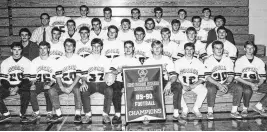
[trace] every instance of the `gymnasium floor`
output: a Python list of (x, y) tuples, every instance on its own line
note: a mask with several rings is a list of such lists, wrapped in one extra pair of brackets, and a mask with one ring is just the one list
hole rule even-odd
[(68, 115), (64, 116), (62, 123), (54, 124), (47, 124), (44, 120), (45, 117), (42, 117), (38, 123), (34, 124), (21, 124), (18, 116), (12, 117), (8, 122), (0, 123), (0, 131), (106, 131), (104, 130), (111, 131), (118, 131), (122, 130), (133, 131), (202, 131), (245, 131), (267, 131), (267, 118), (260, 117), (256, 112), (250, 112), (249, 117), (241, 120), (231, 119), (228, 113), (215, 113), (215, 120), (208, 120), (204, 117), (203, 119), (195, 119), (193, 114), (189, 114), (189, 117), (186, 124), (181, 124), (171, 121), (172, 115), (167, 115), (167, 120), (164, 122), (152, 122), (146, 125), (142, 123), (130, 123), (126, 125), (123, 122), (123, 125), (103, 125), (101, 116), (93, 116), (93, 122), (91, 125), (85, 124), (73, 124), (74, 115), (70, 116)]

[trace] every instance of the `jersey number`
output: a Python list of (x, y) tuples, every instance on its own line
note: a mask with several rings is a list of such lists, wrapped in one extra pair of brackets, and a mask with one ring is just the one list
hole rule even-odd
[(257, 78), (256, 74), (249, 74), (249, 76), (246, 72), (244, 75), (243, 73), (243, 79), (251, 79), (256, 80)]
[(91, 78), (88, 80), (91, 82), (95, 82), (96, 80), (96, 75), (99, 76), (100, 76), (99, 81), (103, 81), (104, 80), (103, 76), (104, 78), (104, 73), (100, 73), (96, 74), (89, 74)]
[(64, 81), (69, 81), (72, 80), (73, 82), (76, 77), (76, 72), (71, 72), (69, 73), (63, 73), (63, 77), (62, 77)]
[(222, 81), (226, 80), (227, 76), (227, 73), (225, 72), (221, 72), (223, 73), (215, 73), (211, 76), (217, 81)]
[(50, 74), (38, 74), (37, 76), (37, 80), (35, 81), (40, 82), (50, 82), (51, 81), (50, 76)]
[(192, 76), (191, 76), (187, 78), (186, 76), (183, 76), (183, 82), (186, 84), (193, 84), (195, 81), (196, 77)]
[(10, 81), (18, 81), (23, 79), (23, 73), (12, 73), (14, 74), (10, 74)]

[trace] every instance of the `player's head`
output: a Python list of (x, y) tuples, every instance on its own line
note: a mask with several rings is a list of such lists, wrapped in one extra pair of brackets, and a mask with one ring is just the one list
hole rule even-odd
[(63, 16), (65, 12), (64, 7), (62, 5), (58, 5), (56, 8), (56, 12), (57, 16)]
[(10, 47), (11, 47), (11, 50), (13, 58), (15, 58), (16, 59), (21, 57), (22, 55), (23, 50), (23, 46), (21, 42), (13, 42)]
[(86, 40), (84, 39), (89, 39), (90, 33), (90, 29), (86, 26), (82, 26), (79, 31), (81, 38), (81, 39)]
[(43, 41), (39, 43), (39, 56), (48, 56), (50, 52), (50, 48), (51, 48), (49, 43), (45, 41)]
[(64, 46), (66, 54), (67, 53), (74, 53), (75, 51), (76, 45), (76, 41), (74, 39), (68, 38), (64, 41)]
[(148, 30), (153, 30), (155, 27), (155, 21), (151, 18), (147, 18), (145, 21), (145, 28)]
[(202, 12), (204, 15), (205, 16), (203, 17), (210, 18), (211, 14), (211, 12), (210, 8), (203, 8)]
[(194, 27), (190, 27), (186, 29), (186, 33), (188, 40), (194, 41), (196, 39), (197, 33), (196, 29)]
[(184, 46), (185, 56), (189, 57), (193, 57), (195, 49), (195, 47), (194, 43), (186, 43)]
[(92, 30), (96, 30), (97, 31), (101, 29), (102, 27), (101, 20), (98, 18), (94, 18), (91, 20)]
[(72, 31), (76, 29), (76, 24), (74, 20), (71, 19), (67, 21), (66, 24), (66, 25), (68, 29), (68, 31)]
[(196, 28), (199, 28), (201, 24), (202, 18), (199, 16), (193, 16), (192, 19), (193, 26)]
[(227, 35), (227, 31), (226, 33), (227, 29), (223, 26), (220, 26), (217, 30), (218, 38), (221, 39), (226, 39)]
[(49, 14), (45, 13), (43, 13), (40, 15), (41, 23), (44, 27), (45, 26), (49, 25), (50, 19), (50, 18)]
[(93, 54), (101, 54), (101, 52), (103, 48), (103, 41), (99, 38), (95, 38), (91, 41), (91, 45)]
[(137, 19), (139, 19), (141, 15), (140, 10), (138, 8), (134, 8), (131, 10), (131, 14), (132, 18)]
[(124, 30), (129, 30), (131, 27), (131, 23), (129, 19), (125, 18), (121, 20), (121, 28)]
[(183, 9), (179, 9), (178, 12), (178, 17), (181, 19), (185, 19), (187, 15), (187, 12)]
[(163, 53), (163, 45), (161, 41), (155, 40), (157, 41), (153, 41), (151, 45), (152, 49), (152, 54), (155, 55), (162, 55)]
[(125, 55), (133, 55), (134, 53), (134, 49), (135, 51), (134, 46), (134, 45), (133, 41), (129, 40), (127, 41), (125, 41), (124, 44), (124, 49)]
[(26, 42), (29, 41), (30, 37), (31, 37), (31, 33), (29, 29), (27, 28), (22, 28), (21, 30), (20, 28), (19, 35), (20, 37), (22, 42)]
[(244, 49), (247, 55), (254, 55), (255, 54), (256, 46), (254, 43), (255, 42), (250, 41), (246, 41), (244, 47)]
[(179, 20), (175, 19), (173, 19), (171, 23), (172, 27), (173, 32), (174, 31), (178, 31), (180, 27), (181, 23)]
[(114, 25), (110, 25), (108, 28), (107, 36), (112, 39), (116, 39), (118, 35), (118, 31), (119, 31), (117, 27)]
[(134, 33), (136, 40), (140, 41), (144, 40), (144, 38), (146, 34), (145, 35), (145, 30), (141, 27), (137, 27), (134, 31)]
[(105, 18), (110, 19), (112, 16), (112, 9), (109, 7), (105, 7), (103, 10), (104, 16)]
[(80, 12), (81, 16), (87, 16), (87, 15), (89, 12), (89, 8), (85, 5), (81, 5), (80, 8)]
[(212, 46), (213, 54), (216, 56), (222, 56), (223, 54), (224, 49), (224, 45), (223, 42), (216, 40), (212, 42)]
[(160, 18), (162, 17), (163, 13), (163, 9), (160, 7), (155, 7), (154, 10), (155, 17)]
[(162, 28), (160, 32), (161, 34), (162, 39), (165, 40), (169, 40), (171, 36), (171, 32), (169, 28)]
[(58, 27), (54, 27), (51, 31), (52, 39), (55, 40), (59, 40), (61, 36), (61, 31)]
[(220, 15), (214, 17), (214, 21), (217, 27), (224, 26), (226, 22), (226, 20), (224, 16)]

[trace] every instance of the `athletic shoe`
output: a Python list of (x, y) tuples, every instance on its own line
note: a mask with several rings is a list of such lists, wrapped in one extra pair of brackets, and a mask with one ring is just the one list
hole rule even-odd
[(32, 114), (31, 121), (33, 122), (41, 118), (40, 114), (36, 114), (34, 111)]
[(111, 121), (108, 115), (104, 115), (103, 118), (103, 119), (102, 123), (105, 124), (110, 124), (111, 122)]
[(193, 112), (197, 118), (202, 118), (202, 114), (198, 111), (194, 111), (193, 109)]
[(62, 115), (58, 116), (59, 115), (54, 115), (51, 119), (50, 121), (53, 123), (56, 123), (62, 121), (63, 118)]
[(242, 118), (243, 117), (247, 117), (248, 115), (248, 111), (247, 110), (243, 110), (241, 113)]
[(176, 119), (178, 123), (182, 125), (185, 125), (187, 123), (186, 120), (185, 120), (181, 118), (179, 117), (181, 116), (173, 116), (173, 121), (176, 121)]
[(92, 124), (92, 116), (84, 115), (86, 116), (82, 119), (82, 123), (85, 124)]
[(267, 116), (267, 114), (264, 109), (260, 109), (262, 110), (258, 109), (255, 105), (251, 108), (256, 112), (257, 112), (261, 115), (263, 116)]
[(0, 118), (0, 122), (3, 122), (11, 118), (11, 115), (10, 114), (6, 116), (2, 115)]
[(33, 121), (31, 120), (24, 115), (22, 115), (21, 117), (20, 115), (20, 120), (21, 118), (20, 122), (23, 123), (29, 123)]
[(231, 112), (230, 116), (233, 118), (241, 119), (242, 117), (239, 112), (235, 112), (233, 113)]
[(207, 114), (207, 119), (214, 119), (214, 117), (213, 113), (209, 112)]
[(187, 114), (189, 113), (182, 112), (180, 117), (183, 119), (186, 119), (187, 118)]
[(48, 113), (46, 116), (45, 120), (48, 122), (50, 122), (53, 117), (53, 114), (52, 113)]
[(122, 123), (121, 119), (122, 118), (115, 115), (114, 116), (112, 119), (112, 124), (121, 124)]
[(74, 123), (82, 123), (81, 115), (75, 115), (74, 119)]

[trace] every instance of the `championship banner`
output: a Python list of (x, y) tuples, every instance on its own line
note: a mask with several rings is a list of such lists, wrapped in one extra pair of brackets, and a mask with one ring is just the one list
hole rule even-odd
[(144, 121), (155, 120), (165, 120), (166, 118), (165, 107), (163, 97), (163, 86), (162, 73), (163, 75), (162, 66), (160, 65), (150, 65), (146, 66), (138, 66), (124, 67), (123, 70), (123, 75), (125, 92), (126, 122)]

